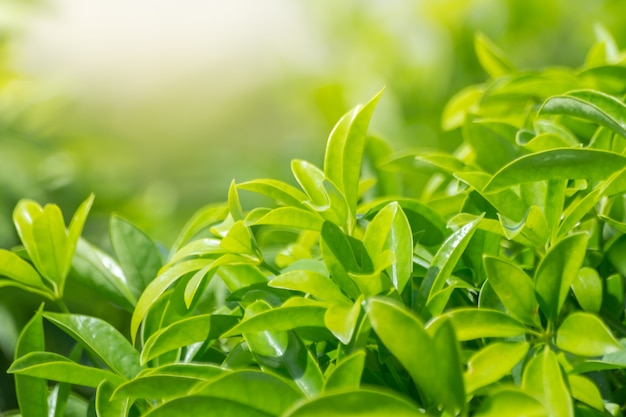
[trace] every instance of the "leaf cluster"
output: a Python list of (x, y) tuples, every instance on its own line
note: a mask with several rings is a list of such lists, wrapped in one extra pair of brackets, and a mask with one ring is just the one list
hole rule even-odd
[[(0, 251), (0, 286), (16, 286), (58, 304), (63, 312), (48, 311), (42, 306), (21, 332), (10, 372), (15, 374), (21, 416), (185, 416), (189, 415), (252, 416), (418, 416), (619, 416), (626, 399), (624, 296), (626, 213), (626, 106), (621, 99), (626, 92), (624, 57), (604, 32), (580, 69), (516, 70), (484, 35), (476, 36), (476, 53), (490, 79), (482, 85), (468, 87), (452, 98), (443, 115), (444, 129), (461, 129), (464, 142), (453, 154), (425, 151), (396, 153), (382, 140), (366, 132), (380, 94), (343, 116), (329, 135), (323, 167), (298, 159), (290, 165), (297, 186), (269, 178), (231, 184), (226, 203), (205, 206), (191, 218), (170, 250), (163, 253), (147, 234), (116, 215), (110, 221), (111, 255), (78, 237), (93, 198), (80, 205), (67, 230), (59, 208), (22, 200), (15, 209), (14, 221), (24, 247)], [(64, 305), (64, 287), (78, 281), (131, 314), (127, 337), (102, 318), (70, 313)], [(46, 350), (44, 321), (60, 329), (76, 343), (68, 355)], [(243, 208), (240, 193), (257, 193), (272, 201), (265, 206)], [(429, 178), (417, 191), (406, 185), (415, 172)]]

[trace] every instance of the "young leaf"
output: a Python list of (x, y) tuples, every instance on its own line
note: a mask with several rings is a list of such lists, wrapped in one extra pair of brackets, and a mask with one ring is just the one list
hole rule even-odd
[(550, 416), (554, 416), (573, 417), (574, 413), (573, 406), (573, 402), (566, 384), (557, 358), (554, 352), (546, 347), (529, 361), (527, 364), (522, 377), (522, 389), (536, 398), (543, 403)]
[(442, 384), (440, 388), (442, 391), (439, 396), (439, 399), (446, 410), (451, 414), (456, 415), (465, 407), (465, 386), (462, 373), (458, 341), (455, 335), (455, 331), (450, 322), (446, 321), (434, 331), (433, 338), (433, 347), (438, 357), (438, 379)]
[(96, 393), (95, 406), (98, 417), (127, 417), (129, 409), (131, 405), (130, 398), (112, 399), (111, 398), (116, 388), (116, 385), (105, 379), (97, 388)]
[[(363, 243), (371, 259), (376, 270), (385, 268), (395, 288), (401, 293), (412, 274), (413, 264), (413, 241), (410, 226), (407, 218), (397, 202), (393, 202), (378, 212), (367, 228), (363, 239)], [(392, 252), (394, 256), (391, 266), (388, 267), (387, 257), (383, 254), (388, 251)]]
[(109, 371), (101, 369), (81, 365), (57, 354), (45, 352), (32, 352), (21, 357), (12, 364), (8, 372), (67, 383), (92, 387), (97, 387), (102, 381), (107, 380), (118, 385), (123, 382), (124, 378)]
[(219, 222), (224, 220), (228, 213), (228, 207), (223, 204), (212, 204), (204, 207), (195, 213), (190, 220), (186, 223), (176, 240), (171, 249), (170, 255), (175, 254), (179, 249), (201, 231)]
[(436, 317), (427, 324), (426, 328), (431, 334), (445, 322), (449, 320), (455, 330), (456, 336), (459, 341), (466, 341), (480, 338), (497, 337), (509, 337), (518, 336), (526, 333), (527, 329), (521, 322), (500, 311), (496, 310), (469, 308), (459, 308), (440, 315)]
[[(48, 404), (47, 402), (48, 390), (46, 381), (40, 378), (25, 375), (15, 374), (15, 384), (17, 399), (22, 415), (36, 417), (48, 417)], [(34, 316), (30, 320), (23, 328), (17, 341), (15, 352), (15, 361), (19, 360), (23, 357), (33, 352), (42, 351), (45, 349), (45, 345), (43, 323), (42, 317), (43, 305), (41, 305)]]
[(502, 303), (512, 316), (529, 325), (540, 327), (541, 325), (538, 313), (539, 307), (534, 291), (534, 287), (531, 278), (527, 276), (525, 272), (515, 265), (500, 258), (485, 256), (484, 263), (488, 281)]
[(589, 405), (599, 411), (604, 411), (604, 402), (598, 388), (594, 382), (587, 378), (579, 375), (570, 374), (567, 378), (568, 380), (572, 397)]
[(575, 312), (567, 316), (557, 331), (556, 340), (557, 346), (561, 349), (577, 355), (590, 357), (599, 356), (616, 352), (623, 350), (623, 348), (603, 322), (596, 316), (592, 314), (583, 312)]
[(548, 417), (549, 415), (547, 411), (540, 402), (526, 393), (508, 388), (499, 391), (489, 396), (481, 403), (480, 407), (474, 417), (516, 417), (520, 416), (537, 417)]
[(328, 139), (324, 161), (324, 173), (328, 179), (334, 183), (345, 196), (350, 214), (355, 217), (358, 194), (358, 186), (364, 147), (369, 122), (375, 107), (382, 93), (382, 90), (363, 106), (358, 106), (342, 117), (332, 130)]
[(144, 364), (150, 360), (166, 352), (196, 343), (218, 338), (223, 333), (236, 324), (238, 320), (235, 316), (211, 314), (202, 314), (180, 320), (163, 328), (151, 335), (144, 344), (141, 354), (141, 363)]
[(370, 389), (362, 389), (360, 390), (326, 394), (309, 400), (299, 402), (286, 412), (282, 417), (306, 417), (329, 416), (358, 417), (374, 417), (383, 416), (406, 417), (414, 417), (425, 416), (424, 412), (419, 410), (416, 405), (396, 394)]
[(0, 276), (5, 276), (27, 286), (33, 287), (39, 290), (47, 291), (47, 288), (44, 284), (40, 276), (34, 268), (26, 261), (16, 254), (7, 250), (0, 249)]
[(44, 313), (44, 317), (72, 337), (86, 349), (94, 354), (101, 360), (114, 372), (127, 378), (132, 378), (140, 371), (139, 354), (131, 345), (126, 338), (108, 323), (98, 318), (80, 315), (52, 313)]
[(296, 207), (279, 207), (268, 212), (261, 217), (253, 220), (246, 218), (246, 224), (252, 225), (266, 225), (281, 226), (287, 228), (292, 228), (305, 230), (320, 231), (324, 220), (318, 213)]
[(361, 310), (361, 302), (364, 297), (360, 297), (352, 306), (344, 304), (333, 304), (329, 306), (324, 315), (324, 324), (333, 334), (339, 341), (345, 345), (349, 344), (354, 333)]
[(321, 245), (321, 251), (324, 262), (333, 280), (348, 297), (355, 299), (361, 294), (357, 286), (347, 273), (352, 272), (360, 272), (360, 267), (357, 258), (349, 239), (341, 230), (338, 226), (330, 222), (326, 221), (322, 227), (321, 236), (322, 240)]
[(158, 249), (154, 243), (146, 234), (130, 223), (118, 216), (112, 216), (109, 227), (111, 244), (126, 279), (127, 283), (135, 298), (139, 297), (145, 288), (156, 276), (159, 270), (162, 266), (162, 260)]
[(482, 67), (490, 76), (490, 77), (495, 79), (513, 72), (515, 69), (503, 52), (497, 48), (487, 36), (480, 32), (474, 36), (474, 47), (479, 61)]
[[(450, 276), (462, 254), (465, 249), (483, 217), (483, 215), (462, 227), (448, 238), (438, 250), (420, 286), (415, 304), (418, 312), (423, 312), (424, 308), (431, 297), (443, 288), (447, 280)], [(434, 311), (429, 314), (434, 315), (440, 313)]]
[(479, 104), (485, 90), (484, 86), (480, 85), (473, 85), (464, 88), (453, 96), (447, 103), (443, 110), (442, 116), (441, 125), (443, 131), (449, 131), (455, 129), (464, 125), (469, 114), (477, 113), (479, 109)]
[(469, 394), (478, 389), (493, 383), (510, 374), (511, 370), (522, 360), (528, 351), (530, 345), (526, 342), (517, 342), (511, 343), (499, 342), (495, 342), (488, 345), (473, 355), (468, 362), (467, 366), (467, 370), (464, 376), (466, 388)]
[(626, 138), (626, 105), (616, 98), (598, 91), (590, 90), (578, 90), (571, 91), (563, 95), (551, 97), (546, 100), (539, 111), (539, 115), (548, 114), (569, 115), (589, 120), (607, 128)]
[(364, 350), (359, 350), (345, 357), (333, 368), (327, 376), (324, 386), (324, 392), (327, 393), (333, 390), (340, 390), (344, 391), (349, 390), (356, 390), (360, 387), (362, 375), (365, 363), (366, 354)]
[(342, 293), (340, 289), (329, 277), (314, 271), (298, 269), (286, 272), (273, 278), (268, 284), (270, 287), (279, 288), (307, 293), (323, 301), (329, 301), (347, 304), (352, 304), (351, 300)]
[(537, 268), (534, 279), (535, 283), (535, 289), (541, 309), (552, 322), (556, 322), (556, 320), (570, 288), (571, 283), (576, 277), (584, 259), (587, 246), (588, 237), (586, 233), (578, 233), (566, 237), (560, 241), (550, 249)]
[(602, 305), (603, 285), (602, 281), (596, 269), (586, 267), (582, 267), (579, 271), (576, 277), (572, 282), (571, 287), (578, 302), (585, 311), (593, 313), (599, 313)]
[(301, 327), (324, 327), (324, 317), (326, 310), (325, 306), (309, 306), (280, 307), (261, 312), (243, 320), (237, 325), (225, 332), (221, 337), (229, 337), (243, 333), (271, 331), (282, 331), (300, 328)]

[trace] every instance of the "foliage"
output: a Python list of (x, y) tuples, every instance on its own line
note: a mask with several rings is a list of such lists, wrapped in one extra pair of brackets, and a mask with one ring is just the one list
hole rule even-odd
[[(22, 200), (13, 215), (23, 247), (3, 252), (0, 286), (15, 286), (48, 300), (20, 332), (12, 368), (22, 415), (174, 416), (179, 415), (261, 416), (358, 415), (594, 416), (620, 415), (625, 393), (624, 260), (626, 169), (626, 107), (620, 98), (626, 93), (624, 57), (605, 32), (581, 69), (550, 68), (540, 71), (517, 71), (485, 36), (476, 36), (476, 54), (491, 80), (462, 90), (447, 106), (442, 119), (445, 129), (461, 129), (464, 142), (454, 153), (393, 153), (382, 140), (366, 132), (380, 94), (342, 117), (329, 136), (323, 167), (297, 159), (290, 165), (298, 187), (268, 178), (231, 184), (226, 203), (204, 207), (186, 224), (170, 251), (164, 252), (138, 228), (118, 216), (110, 220), (111, 255), (78, 237), (92, 201), (91, 196), (78, 208), (67, 230), (59, 208)], [(67, 311), (64, 289), (75, 283), (89, 287), (132, 316), (122, 331), (101, 318)], [(67, 352), (45, 350), (47, 335), (57, 328), (73, 341)], [(262, 195), (272, 203), (244, 210), (239, 196), (246, 191)], [(413, 172), (429, 176), (420, 194), (406, 185)]]

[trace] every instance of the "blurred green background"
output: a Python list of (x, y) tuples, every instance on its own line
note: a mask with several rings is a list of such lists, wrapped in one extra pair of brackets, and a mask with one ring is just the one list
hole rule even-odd
[[(386, 91), (375, 113), (371, 130), (383, 136), (396, 148), (454, 148), (459, 142), (458, 132), (441, 133), (440, 114), (448, 98), (464, 86), (486, 80), (473, 52), (473, 35), (482, 30), (521, 68), (537, 68), (549, 65), (580, 66), (587, 50), (595, 42), (594, 24), (601, 24), (612, 32), (620, 46), (626, 46), (626, 30), (623, 0), (300, 0), (203, 0), (0, 0), (0, 247), (8, 248), (18, 243), (10, 215), (19, 198), (58, 203), (68, 217), (92, 191), (97, 197), (85, 234), (93, 243), (106, 247), (108, 215), (115, 210), (167, 246), (190, 215), (204, 204), (224, 200), (230, 182), (266, 176), (291, 181), (289, 161), (297, 157), (321, 164), (326, 137), (339, 117), (356, 104), (366, 101), (384, 86)], [(13, 289), (0, 289), (0, 370), (3, 374), (10, 360), (16, 333), (41, 301)], [(15, 407), (10, 379), (0, 377), (0, 410)], [(83, 307), (106, 316), (106, 306), (97, 307), (82, 292)]]

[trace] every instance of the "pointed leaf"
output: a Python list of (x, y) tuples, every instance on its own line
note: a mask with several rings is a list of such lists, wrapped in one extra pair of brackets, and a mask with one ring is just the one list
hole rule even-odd
[(243, 416), (250, 417), (272, 417), (272, 415), (261, 411), (243, 402), (239, 402), (206, 396), (189, 396), (181, 398), (175, 399), (158, 406), (142, 416), (144, 417), (187, 417), (192, 416), (215, 417), (239, 417)]
[(281, 226), (289, 228), (293, 228), (307, 230), (320, 231), (324, 220), (321, 216), (311, 211), (295, 207), (278, 207), (280, 208), (273, 209), (260, 218), (250, 222), (250, 225), (266, 225)]
[(176, 240), (171, 249), (171, 254), (175, 253), (185, 244), (201, 231), (219, 222), (224, 220), (228, 213), (228, 207), (223, 204), (212, 204), (204, 207), (195, 213), (190, 220), (186, 223)]
[(339, 361), (335, 367), (330, 372), (327, 376), (324, 386), (324, 392), (326, 393), (333, 390), (356, 390), (360, 387), (362, 375), (365, 363), (366, 354), (363, 350), (359, 350)]
[(585, 311), (598, 314), (602, 306), (603, 286), (602, 280), (595, 268), (583, 267), (579, 271), (576, 277), (572, 282), (571, 287), (578, 302)]
[(441, 125), (443, 131), (450, 131), (465, 124), (467, 119), (468, 114), (477, 113), (479, 109), (479, 104), (485, 90), (483, 86), (479, 85), (472, 85), (464, 88), (453, 96), (447, 103), (443, 111)]
[(583, 312), (575, 312), (567, 316), (557, 331), (556, 342), (559, 348), (574, 354), (582, 356), (599, 356), (624, 350), (604, 323), (596, 316), (592, 314)]
[(543, 351), (539, 353), (528, 362), (524, 371), (522, 378), (522, 389), (536, 398), (541, 401), (551, 417), (573, 417), (574, 413), (573, 408), (573, 402), (566, 384), (557, 358), (554, 352), (546, 347)]
[(245, 319), (224, 333), (221, 337), (229, 337), (243, 333), (269, 331), (282, 331), (294, 329), (301, 327), (324, 327), (324, 315), (326, 311), (326, 307), (316, 306), (295, 306), (293, 307), (280, 307), (265, 311)]
[(18, 255), (5, 249), (0, 249), (0, 275), (10, 278), (22, 284), (43, 290), (47, 290), (40, 276), (32, 266)]
[(540, 109), (539, 114), (551, 114), (568, 115), (577, 117), (592, 121), (610, 129), (621, 136), (626, 138), (626, 105), (616, 98), (598, 91), (590, 90), (578, 90), (571, 91), (563, 95), (551, 97), (546, 100)]
[(237, 183), (237, 188), (257, 193), (271, 198), (278, 202), (288, 206), (302, 207), (302, 202), (308, 199), (306, 195), (296, 188), (284, 182), (271, 179), (258, 179), (238, 184)]
[(94, 354), (101, 360), (113, 371), (127, 378), (132, 378), (140, 371), (139, 354), (131, 345), (126, 338), (108, 323), (98, 318), (81, 315), (52, 313), (44, 313), (44, 317), (72, 337), (86, 349)]
[(548, 412), (539, 401), (525, 393), (520, 391), (510, 389), (506, 389), (497, 392), (487, 397), (481, 404), (475, 415), (477, 417), (517, 417), (521, 416), (534, 417), (548, 417)]
[(479, 61), (483, 69), (489, 74), (491, 78), (498, 78), (515, 71), (515, 69), (509, 60), (499, 48), (485, 35), (479, 31), (474, 38), (474, 47)]
[(330, 301), (347, 304), (351, 304), (351, 300), (343, 294), (338, 286), (328, 277), (317, 272), (299, 269), (289, 271), (275, 277), (267, 284), (271, 287), (285, 289), (307, 293), (323, 301)]
[(527, 329), (522, 323), (502, 312), (497, 310), (469, 308), (459, 308), (445, 313), (436, 317), (427, 324), (427, 330), (431, 333), (441, 326), (448, 319), (455, 330), (458, 341), (464, 341), (481, 338), (496, 337), (509, 337), (518, 336), (526, 333)]
[(526, 342), (517, 342), (513, 343), (495, 342), (488, 345), (473, 355), (468, 362), (465, 376), (466, 388), (469, 393), (493, 383), (510, 374), (512, 369), (522, 360), (528, 351), (530, 345)]
[(95, 406), (98, 417), (126, 417), (128, 413), (131, 404), (129, 398), (111, 399), (112, 395), (116, 388), (116, 385), (105, 379), (97, 388), (95, 402)]
[(579, 375), (568, 375), (568, 380), (572, 396), (576, 399), (583, 402), (600, 411), (604, 411), (604, 401), (598, 388), (594, 382), (587, 378)]
[(333, 304), (329, 306), (324, 315), (324, 324), (333, 334), (339, 341), (345, 345), (349, 344), (354, 333), (357, 322), (361, 309), (361, 302), (364, 297), (360, 297), (352, 306), (344, 304)]

